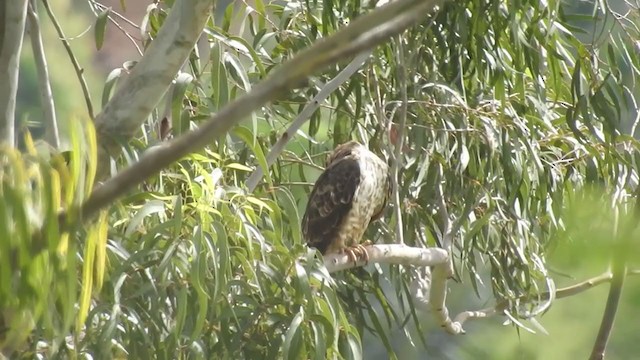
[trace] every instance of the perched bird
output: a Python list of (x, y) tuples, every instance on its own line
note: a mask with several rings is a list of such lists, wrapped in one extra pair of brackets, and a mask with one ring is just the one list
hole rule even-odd
[(302, 232), (308, 246), (316, 248), (323, 254), (347, 252), (353, 262), (358, 258), (368, 261), (368, 255), (360, 241), (369, 224), (381, 217), (391, 195), (391, 183), (388, 165), (376, 155), (358, 142), (351, 141), (338, 146), (328, 158), (326, 168), (317, 180), (310, 195), (302, 223)]

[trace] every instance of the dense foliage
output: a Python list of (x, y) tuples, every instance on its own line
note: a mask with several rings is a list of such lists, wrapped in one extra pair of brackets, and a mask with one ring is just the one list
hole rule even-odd
[[(351, 59), (316, 75), (303, 87), (266, 106), (220, 140), (166, 168), (95, 219), (84, 219), (73, 213), (58, 228), (57, 211), (84, 201), (93, 183), (96, 149), (90, 124), (72, 126), (72, 147), (65, 161), (59, 154), (45, 159), (27, 140), (29, 151), (2, 150), (0, 232), (9, 242), (0, 242), (0, 307), (4, 312), (0, 330), (0, 348), (16, 350), (26, 358), (37, 352), (44, 357), (111, 354), (115, 358), (361, 358), (363, 333), (372, 333), (394, 357), (388, 327), (400, 325), (416, 347), (425, 342), (421, 317), (410, 290), (415, 273), (409, 267), (374, 265), (330, 275), (317, 255), (303, 245), (299, 225), (311, 184), (322, 168), (326, 152), (341, 142), (356, 138), (399, 167), (399, 202), (366, 235), (375, 242), (400, 242), (417, 247), (440, 246), (444, 232), (443, 213), (455, 228), (455, 279), (470, 283), (477, 292), (488, 286), (510, 320), (520, 325), (549, 309), (554, 297), (539, 294), (556, 289), (545, 258), (558, 242), (567, 240), (567, 226), (578, 221), (566, 215), (580, 188), (598, 188), (603, 205), (631, 214), (638, 181), (638, 142), (634, 139), (639, 116), (640, 38), (636, 8), (628, 17), (617, 16), (607, 2), (576, 6), (560, 2), (515, 2), (471, 0), (445, 3), (419, 25), (374, 50), (368, 62), (322, 104), (271, 167), (265, 156), (298, 113)], [(288, 58), (375, 7), (375, 2), (347, 1), (254, 2), (252, 7), (240, 2), (229, 5), (206, 28), (207, 51), (194, 52), (164, 101), (146, 121), (141, 136), (124, 144), (117, 167), (126, 167), (163, 140), (159, 126), (170, 113), (173, 138), (193, 128), (246, 92)], [(149, 8), (147, 30), (153, 40), (173, 2)], [(268, 169), (255, 191), (248, 191), (244, 183), (256, 168)], [(104, 88), (107, 95), (125, 70), (115, 69)], [(401, 137), (405, 148), (395, 152)]]

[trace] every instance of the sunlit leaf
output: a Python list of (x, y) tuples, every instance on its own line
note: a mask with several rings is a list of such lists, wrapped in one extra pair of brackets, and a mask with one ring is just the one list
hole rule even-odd
[(294, 317), (289, 325), (286, 333), (284, 338), (283, 349), (283, 354), (285, 359), (297, 359), (301, 356), (300, 352), (302, 348), (302, 337), (300, 325), (301, 325), (304, 317), (302, 310), (300, 310)]

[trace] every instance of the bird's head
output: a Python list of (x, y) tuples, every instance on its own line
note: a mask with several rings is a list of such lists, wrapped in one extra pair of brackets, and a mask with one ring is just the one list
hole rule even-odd
[(355, 141), (350, 141), (345, 143), (344, 143), (337, 146), (327, 159), (326, 166), (328, 166), (334, 162), (347, 156), (351, 155), (353, 151), (362, 146), (361, 144)]

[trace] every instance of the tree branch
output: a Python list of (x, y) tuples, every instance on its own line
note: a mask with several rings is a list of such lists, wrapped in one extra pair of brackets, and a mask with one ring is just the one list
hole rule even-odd
[(446, 304), (447, 282), (449, 278), (453, 275), (453, 262), (451, 256), (451, 250), (456, 231), (452, 225), (446, 205), (442, 183), (440, 183), (437, 188), (439, 203), (438, 213), (441, 218), (442, 224), (442, 248), (449, 254), (447, 262), (438, 265), (433, 269), (433, 273), (430, 294), (430, 300), (431, 308), (437, 321), (443, 329), (452, 334), (459, 334), (464, 332), (461, 326), (451, 320)]
[[(394, 200), (393, 198), (396, 221), (396, 237), (399, 243), (404, 244), (403, 224), (399, 184), (399, 171), (402, 166), (402, 152), (404, 144), (404, 134), (406, 123), (408, 105), (407, 92), (407, 83), (406, 55), (404, 49), (402, 36), (397, 39), (397, 59), (398, 63), (397, 76), (401, 100), (399, 117), (400, 117), (396, 135), (396, 141), (393, 145), (394, 147), (392, 155), (391, 174)], [(393, 122), (391, 119), (390, 130)]]
[(37, 14), (37, 0), (29, 0), (28, 11), (27, 10), (29, 29), (29, 34), (39, 79), (39, 86), (41, 103), (43, 110), (46, 139), (50, 145), (57, 149), (60, 147), (60, 141), (56, 116), (55, 105), (52, 92), (49, 74), (47, 61), (43, 46), (39, 18)]
[[(121, 148), (118, 142), (128, 140), (136, 134), (142, 124), (156, 106), (185, 62), (201, 34), (208, 19), (215, 1), (211, 0), (186, 0), (175, 2), (162, 27), (142, 58), (135, 66), (95, 120), (95, 124), (100, 144), (98, 162), (98, 179), (102, 179), (109, 173), (109, 157), (118, 154)], [(173, 157), (173, 161), (186, 154), (190, 150), (184, 150), (179, 156)], [(156, 167), (156, 173), (162, 167)]]
[(124, 170), (94, 190), (91, 196), (82, 206), (81, 212), (84, 217), (90, 217), (106, 206), (112, 203), (134, 186), (189, 153), (197, 150), (229, 131), (231, 127), (267, 102), (278, 98), (284, 93), (300, 85), (306, 78), (320, 69), (348, 56), (356, 54), (380, 44), (392, 36), (398, 34), (424, 17), (431, 10), (439, 4), (440, 0), (397, 0), (360, 17), (334, 35), (323, 39), (274, 70), (267, 79), (256, 85), (247, 93), (239, 97), (227, 105), (199, 128), (149, 150), (140, 159), (137, 163)]
[[(329, 96), (332, 93), (362, 67), (372, 53), (370, 49), (356, 56), (337, 76), (325, 84), (315, 97), (309, 102), (270, 150), (266, 158), (268, 167), (274, 164), (288, 143), (302, 126)], [(264, 174), (263, 168), (258, 167), (245, 182), (249, 192), (253, 192)]]
[[(561, 299), (576, 295), (599, 285), (612, 282), (613, 276), (612, 272), (608, 271), (602, 274), (573, 285), (559, 289), (555, 293), (555, 299)], [(502, 314), (508, 308), (508, 301), (502, 301), (492, 307), (474, 311), (464, 311), (455, 316), (454, 320), (461, 328), (466, 321), (470, 319), (483, 318)], [(534, 298), (537, 299), (548, 299), (551, 294), (547, 291), (534, 296), (522, 297), (518, 300), (525, 302), (530, 301)], [(640, 269), (628, 270), (626, 273), (627, 276), (636, 275), (640, 275)]]
[[(591, 353), (590, 360), (601, 360), (605, 358), (605, 353), (607, 344), (610, 337), (617, 312), (626, 273), (626, 264), (627, 254), (630, 249), (627, 245), (631, 234), (627, 233), (626, 236), (617, 237), (618, 243), (614, 245), (615, 249), (612, 259), (612, 270), (611, 283), (603, 316), (599, 330)], [(614, 229), (617, 233), (619, 226), (618, 218), (619, 214), (616, 210)]]
[(0, 22), (0, 139), (0, 144), (5, 144), (11, 147), (15, 147), (15, 110), (20, 62), (20, 57), (23, 40), (25, 25), (27, 6), (27, 0), (13, 0), (0, 2), (0, 13), (3, 15)]
[[(365, 247), (369, 257), (368, 263), (379, 263), (409, 265), (425, 267), (441, 264), (448, 260), (448, 254), (443, 249), (437, 248), (423, 248), (411, 247), (401, 244), (379, 244), (375, 245), (370, 245)], [(324, 257), (324, 262), (327, 269), (330, 273), (349, 269), (366, 265), (365, 261), (360, 260), (353, 262), (346, 253), (341, 254), (329, 254)]]
[(500, 309), (497, 305), (496, 307), (492, 307), (480, 310), (472, 311), (466, 311), (462, 312), (455, 316), (454, 321), (461, 330), (460, 333), (464, 333), (464, 329), (462, 327), (465, 322), (470, 319), (484, 318), (493, 316), (498, 314), (499, 312), (501, 315), (504, 309)]
[(424, 267), (420, 268), (412, 268), (412, 279), (410, 285), (410, 292), (416, 307), (419, 311), (426, 312), (430, 311), (430, 304), (429, 300), (431, 288), (432, 277), (431, 268), (429, 267)]

